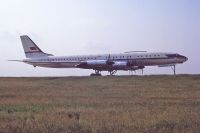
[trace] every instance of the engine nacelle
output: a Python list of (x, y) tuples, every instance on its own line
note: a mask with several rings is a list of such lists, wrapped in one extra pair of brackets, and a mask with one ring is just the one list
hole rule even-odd
[(89, 60), (91, 61), (87, 61), (80, 64), (75, 67), (79, 68), (83, 68), (87, 69), (85, 68), (89, 69), (88, 68), (92, 69), (96, 68), (94, 69), (99, 68), (97, 69), (102, 68), (110, 67), (115, 63), (113, 61), (103, 60)]
[(105, 60), (90, 60), (92, 61), (87, 61), (86, 64), (89, 65), (94, 65), (92, 66), (101, 65), (107, 65), (107, 61)]
[(132, 71), (136, 70), (143, 69), (146, 67), (142, 66), (133, 66), (128, 69), (130, 70), (134, 70)]
[(119, 62), (114, 62), (113, 67), (124, 67), (128, 66), (128, 63), (126, 62), (121, 62), (117, 61)]

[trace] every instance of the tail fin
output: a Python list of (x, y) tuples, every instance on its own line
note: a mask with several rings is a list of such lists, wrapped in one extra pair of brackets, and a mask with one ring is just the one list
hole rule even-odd
[(46, 56), (53, 56), (50, 54), (44, 53), (30, 38), (26, 35), (22, 35), (24, 36), (20, 36), (21, 40), (24, 50), (26, 58), (34, 58)]

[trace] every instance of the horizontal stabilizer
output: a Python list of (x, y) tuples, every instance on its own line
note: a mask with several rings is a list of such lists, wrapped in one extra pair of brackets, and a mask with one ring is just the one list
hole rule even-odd
[(19, 62), (24, 62), (21, 60), (9, 60), (7, 61)]

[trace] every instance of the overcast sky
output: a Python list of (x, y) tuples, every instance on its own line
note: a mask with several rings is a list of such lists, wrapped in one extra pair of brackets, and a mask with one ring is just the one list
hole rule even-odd
[[(8, 62), (7, 59), (24, 59), (25, 57), (19, 37), (21, 35), (28, 34), (43, 51), (57, 55), (76, 55), (89, 54), (120, 53), (128, 51), (143, 50), (151, 52), (176, 52), (188, 57), (189, 61), (182, 65), (178, 65), (177, 70), (178, 73), (196, 74), (200, 73), (200, 14), (200, 0), (0, 0), (0, 76), (57, 76), (80, 75), (89, 75), (92, 71), (90, 70), (66, 69), (33, 68), (33, 67), (22, 63), (14, 62)], [(144, 70), (144, 74), (171, 74), (172, 72), (170, 68), (165, 68), (151, 67)]]

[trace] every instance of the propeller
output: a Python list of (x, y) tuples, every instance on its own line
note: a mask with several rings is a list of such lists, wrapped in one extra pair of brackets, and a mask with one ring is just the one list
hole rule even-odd
[(114, 63), (111, 58), (111, 55), (109, 53), (108, 58), (106, 62), (107, 65), (113, 65)]
[(113, 74), (112, 66), (114, 63), (111, 58), (111, 54), (109, 53), (106, 63), (106, 64), (111, 67), (109, 69), (111, 70), (108, 70), (108, 72), (110, 75), (114, 75)]

